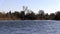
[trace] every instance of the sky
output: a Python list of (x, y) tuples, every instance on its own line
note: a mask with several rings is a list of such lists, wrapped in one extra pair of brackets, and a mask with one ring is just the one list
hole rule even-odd
[(36, 13), (38, 13), (39, 10), (44, 10), (45, 13), (53, 13), (57, 11), (60, 11), (60, 0), (0, 0), (0, 11), (4, 12), (8, 12), (10, 9), (12, 12), (17, 11), (21, 11), (22, 10), (22, 6), (28, 6), (28, 10), (29, 9), (35, 12)]

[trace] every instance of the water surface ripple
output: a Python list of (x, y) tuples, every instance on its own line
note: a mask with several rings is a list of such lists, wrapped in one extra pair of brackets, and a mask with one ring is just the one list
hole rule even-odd
[(0, 21), (0, 34), (60, 34), (60, 21), (48, 20), (19, 20), (11, 21), (13, 20), (7, 21), (8, 20), (4, 21)]

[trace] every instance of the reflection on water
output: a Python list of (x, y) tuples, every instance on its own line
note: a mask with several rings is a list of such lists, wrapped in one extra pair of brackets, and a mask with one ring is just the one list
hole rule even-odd
[(56, 21), (46, 20), (32, 20), (34, 21), (28, 20), (23, 20), (25, 21), (21, 20), (17, 20), (15, 21), (0, 21), (0, 34), (60, 34), (60, 21)]

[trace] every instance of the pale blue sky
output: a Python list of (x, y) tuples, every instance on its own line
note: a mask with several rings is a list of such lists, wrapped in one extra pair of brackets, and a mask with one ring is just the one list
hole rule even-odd
[(37, 13), (39, 10), (43, 10), (47, 13), (51, 13), (57, 11), (59, 11), (60, 9), (60, 0), (0, 0), (0, 11), (5, 11), (6, 12), (10, 10), (14, 11), (14, 10), (18, 11), (16, 10), (20, 11), (22, 8), (22, 6), (29, 6), (27, 7)]

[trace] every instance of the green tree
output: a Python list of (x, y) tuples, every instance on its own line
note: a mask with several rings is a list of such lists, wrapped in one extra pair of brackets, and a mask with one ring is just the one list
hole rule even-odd
[(60, 11), (58, 11), (54, 14), (56, 14), (54, 20), (60, 20)]
[(39, 10), (39, 13), (37, 15), (37, 19), (42, 19), (40, 20), (45, 19), (44, 14), (45, 14), (43, 10)]
[(55, 15), (56, 14), (52, 13), (49, 15), (49, 19), (53, 20), (55, 17)]
[(25, 11), (21, 11), (20, 16), (23, 21), (25, 18)]
[(49, 18), (49, 14), (47, 12), (44, 16), (47, 21)]
[(36, 16), (34, 12), (32, 11), (31, 13), (27, 13), (25, 17), (27, 18), (25, 19), (34, 20), (36, 19)]

